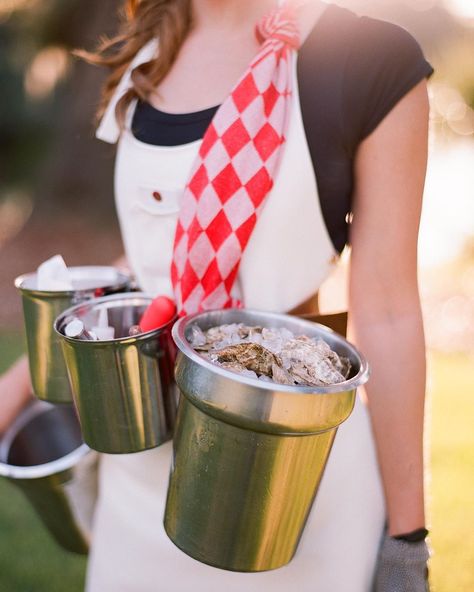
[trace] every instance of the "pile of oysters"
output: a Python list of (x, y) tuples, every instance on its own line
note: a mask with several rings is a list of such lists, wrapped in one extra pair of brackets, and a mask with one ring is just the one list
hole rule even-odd
[(296, 336), (286, 328), (265, 328), (234, 323), (216, 326), (204, 331), (197, 325), (191, 326), (190, 344), (200, 355), (226, 369), (248, 376), (285, 385), (299, 386), (324, 386), (345, 381), (348, 377), (350, 370), (350, 363), (348, 359), (340, 356), (329, 347), (323, 340), (302, 335)]

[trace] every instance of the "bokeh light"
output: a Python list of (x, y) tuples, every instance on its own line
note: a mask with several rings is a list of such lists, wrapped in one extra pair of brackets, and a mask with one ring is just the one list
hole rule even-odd
[(0, 24), (8, 19), (12, 13), (16, 10), (27, 9), (34, 7), (35, 4), (38, 4), (39, 0), (0, 0)]
[(47, 47), (36, 54), (26, 71), (24, 81), (26, 91), (29, 97), (37, 100), (45, 98), (53, 91), (57, 84), (67, 73), (69, 62), (69, 54), (63, 47)]
[(474, 135), (474, 111), (466, 102), (460, 91), (446, 83), (432, 83), (430, 88), (431, 100), (432, 118), (434, 122), (442, 125), (446, 125), (455, 133), (464, 136)]
[(0, 202), (0, 248), (8, 241), (18, 234), (25, 225), (32, 213), (33, 209), (33, 203), (30, 195), (26, 191), (17, 190), (6, 195)]

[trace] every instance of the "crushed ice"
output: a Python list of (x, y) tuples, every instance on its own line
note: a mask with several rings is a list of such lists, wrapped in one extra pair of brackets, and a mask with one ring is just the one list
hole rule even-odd
[(246, 376), (287, 385), (320, 386), (339, 383), (346, 380), (350, 371), (350, 363), (348, 359), (340, 356), (323, 340), (302, 335), (296, 336), (287, 328), (265, 328), (234, 323), (213, 327), (204, 332), (197, 324), (191, 327), (190, 343), (202, 356), (223, 367)]

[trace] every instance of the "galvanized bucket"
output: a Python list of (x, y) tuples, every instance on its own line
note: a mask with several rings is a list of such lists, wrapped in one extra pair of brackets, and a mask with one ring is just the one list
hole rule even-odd
[[(61, 342), (71, 384), (74, 402), (78, 413), (85, 442), (93, 449), (108, 453), (131, 453), (153, 448), (171, 439), (176, 416), (177, 392), (173, 371), (176, 350), (171, 335), (172, 321), (156, 330), (130, 337), (128, 331), (130, 327), (137, 324), (153, 298), (140, 293), (126, 293), (92, 300), (64, 311), (57, 319), (54, 326)], [(107, 308), (109, 324), (115, 328), (115, 339), (100, 341), (85, 341), (65, 336), (64, 331), (69, 318), (77, 317), (89, 328), (94, 325), (103, 307)]]
[(22, 297), (31, 378), (34, 394), (40, 399), (55, 403), (72, 403), (72, 396), (59, 340), (53, 329), (54, 320), (61, 312), (75, 304), (96, 297), (128, 290), (130, 286), (130, 277), (112, 267), (102, 266), (69, 267), (75, 289), (71, 291), (37, 291), (37, 273), (31, 273), (18, 277), (15, 281), (15, 286), (20, 290)]
[(40, 401), (35, 401), (24, 410), (16, 419), (0, 440), (0, 474), (22, 490), (51, 534), (61, 546), (70, 551), (87, 555), (90, 539), (93, 513), (97, 496), (97, 465), (98, 455), (82, 442), (79, 424), (73, 407), (69, 405), (56, 406)]
[[(164, 522), (167, 535), (183, 551), (199, 561), (227, 570), (253, 572), (275, 569), (288, 563), (294, 555), (328, 458), (338, 425), (348, 418), (354, 406), (356, 388), (368, 380), (368, 366), (356, 349), (343, 338), (323, 326), (287, 315), (232, 309), (198, 314), (180, 319), (174, 326), (172, 333), (178, 348), (175, 377), (181, 393), (174, 439), (174, 452)], [(342, 383), (325, 387), (300, 387), (286, 386), (242, 376), (215, 365), (198, 355), (188, 342), (192, 325), (196, 324), (204, 330), (217, 325), (240, 322), (265, 327), (285, 327), (296, 333), (324, 339), (336, 352), (351, 359), (352, 369), (349, 379)]]

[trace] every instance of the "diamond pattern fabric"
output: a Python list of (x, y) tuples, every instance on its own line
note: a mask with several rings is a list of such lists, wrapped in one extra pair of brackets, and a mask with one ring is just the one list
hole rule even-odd
[(285, 139), (292, 94), (292, 54), (300, 42), (294, 12), (284, 5), (264, 17), (256, 28), (256, 34), (261, 43), (260, 50), (234, 88), (218, 110), (205, 134), (184, 193), (175, 236), (171, 269), (171, 277), (178, 310), (181, 315), (212, 309), (244, 305), (232, 298), (231, 293), (238, 271), (242, 255), (255, 227), (266, 198), (273, 185)]

